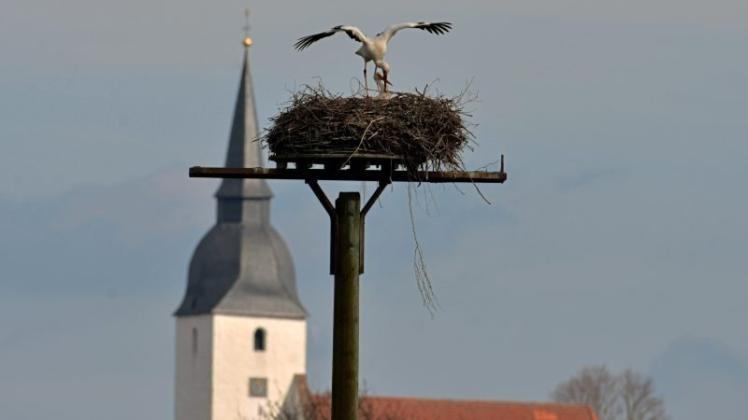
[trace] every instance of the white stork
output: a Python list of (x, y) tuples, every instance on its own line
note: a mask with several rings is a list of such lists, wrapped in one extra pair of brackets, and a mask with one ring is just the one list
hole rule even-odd
[(313, 43), (319, 40), (333, 35), (338, 32), (345, 32), (350, 38), (363, 44), (355, 53), (363, 58), (364, 62), (364, 74), (365, 90), (368, 96), (367, 67), (369, 61), (374, 61), (375, 67), (381, 69), (383, 74), (383, 93), (386, 93), (390, 68), (389, 64), (384, 61), (384, 56), (387, 50), (388, 44), (397, 32), (403, 29), (410, 28), (415, 28), (425, 30), (430, 33), (439, 35), (447, 32), (452, 28), (452, 24), (448, 22), (410, 22), (393, 25), (389, 27), (372, 38), (367, 37), (360, 29), (354, 26), (344, 25), (336, 26), (327, 31), (303, 37), (298, 39), (294, 46), (297, 50), (301, 51), (308, 47)]

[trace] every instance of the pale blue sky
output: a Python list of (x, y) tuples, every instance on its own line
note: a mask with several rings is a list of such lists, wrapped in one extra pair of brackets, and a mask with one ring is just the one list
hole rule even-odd
[[(373, 393), (441, 397), (545, 400), (553, 386), (585, 364), (606, 363), (615, 370), (630, 367), (654, 375), (669, 410), (677, 420), (703, 420), (706, 406), (716, 418), (738, 420), (748, 389), (747, 318), (748, 182), (748, 3), (741, 1), (513, 1), (383, 2), (375, 9), (370, 3), (346, 1), (253, 4), (253, 65), (260, 119), (263, 125), (295, 87), (322, 79), (329, 88), (345, 92), (362, 68), (347, 37), (332, 38), (300, 54), (290, 48), (295, 38), (336, 24), (353, 23), (372, 33), (395, 21), (418, 19), (452, 20), (456, 29), (440, 39), (418, 32), (399, 35), (389, 54), (395, 88), (405, 90), (433, 82), (442, 93), (456, 94), (470, 79), (481, 98), (474, 106), (478, 148), (467, 156), (468, 165), (478, 167), (506, 153), (510, 181), (483, 191), (495, 204), (487, 207), (469, 188), (437, 187), (418, 189), (417, 225), (441, 307), (433, 321), (420, 303), (412, 272), (412, 245), (404, 185), (387, 192), (367, 222), (367, 266), (362, 293), (362, 375)], [(162, 419), (172, 417), (173, 312), (184, 291), (188, 259), (197, 241), (213, 221), (212, 181), (186, 179), (186, 167), (222, 163), (240, 67), (244, 2), (146, 1), (9, 1), (0, 15), (0, 169), (0, 353), (0, 412), (13, 419)], [(326, 273), (327, 221), (312, 194), (300, 183), (275, 183), (272, 221), (287, 240), (295, 258), (300, 294), (310, 313), (309, 375), (317, 389), (329, 387), (331, 283)]]

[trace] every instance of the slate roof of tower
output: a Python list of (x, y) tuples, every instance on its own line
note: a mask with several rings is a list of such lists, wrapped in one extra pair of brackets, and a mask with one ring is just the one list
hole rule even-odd
[[(207, 314), (224, 314), (294, 318), (306, 318), (306, 313), (298, 298), (292, 259), (284, 241), (270, 223), (270, 204), (272, 193), (265, 180), (224, 179), (215, 195), (217, 202), (217, 222), (202, 239), (195, 250), (189, 267), (187, 291), (175, 315), (180, 316)], [(250, 167), (263, 166), (260, 144), (257, 140), (259, 132), (250, 67), (248, 44), (245, 49), (242, 72), (235, 106), (226, 159), (226, 167)]]

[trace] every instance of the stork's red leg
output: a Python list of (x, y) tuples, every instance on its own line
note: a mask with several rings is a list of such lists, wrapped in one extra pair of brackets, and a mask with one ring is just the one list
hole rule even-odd
[(365, 96), (369, 96), (368, 84), (367, 71), (367, 62), (365, 61), (363, 73), (364, 77)]

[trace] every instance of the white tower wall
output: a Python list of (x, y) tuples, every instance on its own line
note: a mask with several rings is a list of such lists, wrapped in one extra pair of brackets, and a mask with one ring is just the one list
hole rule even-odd
[[(176, 412), (176, 420), (270, 420), (270, 414), (279, 413), (295, 374), (306, 373), (306, 320), (220, 315), (207, 316), (181, 317), (177, 319)], [(250, 396), (250, 378), (265, 379), (267, 386), (267, 397)], [(254, 351), (254, 334), (259, 327), (266, 332), (264, 351)], [(192, 352), (192, 328), (198, 328), (198, 352)]]

